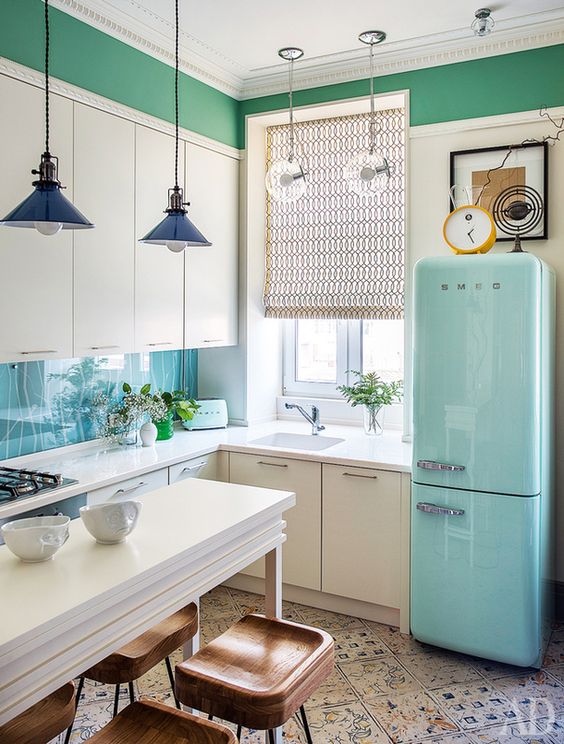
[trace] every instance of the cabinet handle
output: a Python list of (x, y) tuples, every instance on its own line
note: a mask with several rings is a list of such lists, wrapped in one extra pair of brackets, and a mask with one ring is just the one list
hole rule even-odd
[(258, 461), (257, 464), (262, 465), (277, 467), (282, 468), (287, 468), (288, 466), (287, 464), (283, 464), (267, 462), (263, 461)]
[(191, 471), (198, 470), (205, 466), (207, 464), (205, 461), (191, 466), (187, 466), (183, 468), (182, 472), (187, 472)]
[(442, 471), (453, 472), (460, 472), (465, 470), (465, 466), (459, 465), (453, 465), (427, 460), (417, 460), (417, 467), (422, 469)]
[(120, 348), (120, 346), (118, 345), (98, 345), (96, 346), (91, 346), (90, 349), (93, 350), (116, 349)]
[(116, 491), (114, 495), (120, 494), (125, 494), (130, 493), (148, 484), (144, 483), (146, 482), (141, 482), (133, 486), (126, 488), (121, 488)]
[(344, 472), (343, 475), (344, 476), (360, 478), (371, 479), (378, 479), (378, 475), (367, 475), (355, 473)]
[(201, 342), (206, 343), (218, 343), (223, 341), (225, 339), (218, 338), (220, 339), (205, 339)]
[(456, 516), (461, 516), (465, 514), (465, 511), (462, 509), (458, 509), (447, 507), (441, 507), (437, 505), (430, 503), (423, 502), (419, 502), (416, 506), (417, 510), (428, 513), (441, 515)]
[(19, 353), (22, 355), (26, 355), (45, 354), (54, 354), (59, 352), (56, 350), (29, 350), (27, 351), (23, 351)]
[(173, 346), (172, 342), (160, 342), (148, 343), (145, 345), (149, 347), (166, 346)]

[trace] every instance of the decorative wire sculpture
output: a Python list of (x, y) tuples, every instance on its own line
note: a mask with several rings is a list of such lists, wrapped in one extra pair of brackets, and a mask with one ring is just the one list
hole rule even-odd
[(492, 210), (493, 217), (497, 227), (506, 233), (515, 236), (514, 246), (511, 252), (523, 252), (521, 245), (521, 236), (531, 233), (539, 224), (544, 212), (543, 199), (537, 190), (529, 186), (523, 185), (517, 185), (506, 188), (496, 197)]

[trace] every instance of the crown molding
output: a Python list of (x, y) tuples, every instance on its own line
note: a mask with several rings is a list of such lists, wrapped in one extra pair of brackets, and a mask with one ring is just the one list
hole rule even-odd
[[(50, 92), (77, 102), (173, 136), (175, 132), (174, 126), (170, 123), (86, 90), (50, 76)], [(0, 74), (10, 77), (42, 89), (44, 88), (44, 77), (42, 73), (0, 56)], [(242, 159), (242, 152), (238, 149), (181, 127), (179, 131), (180, 138), (185, 141), (238, 160)]]
[[(564, 12), (562, 8), (497, 21), (495, 30), (489, 37), (477, 38), (467, 28), (396, 42), (388, 41), (378, 49), (375, 67), (375, 77), (494, 56), (564, 43)], [(53, 6), (170, 65), (174, 65), (173, 26), (171, 22), (145, 8), (140, 0), (124, 0), (120, 9), (107, 0), (50, 0)], [(191, 76), (239, 100), (262, 97), (287, 91), (287, 67), (282, 63), (247, 72), (239, 63), (187, 32), (181, 30), (180, 68)], [(296, 89), (319, 87), (368, 78), (369, 70), (366, 49), (356, 48), (331, 55), (304, 59), (296, 65), (294, 79)]]

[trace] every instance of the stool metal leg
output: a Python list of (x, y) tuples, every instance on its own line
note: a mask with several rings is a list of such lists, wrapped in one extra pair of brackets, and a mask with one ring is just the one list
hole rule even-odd
[(129, 690), (130, 702), (131, 703), (135, 702), (135, 695), (132, 681), (129, 681), (128, 686), (129, 686)]
[(309, 728), (304, 706), (302, 705), (300, 709), (304, 730), (306, 738), (308, 744), (313, 744), (313, 742)]
[[(81, 676), (79, 680), (78, 688), (76, 693), (75, 704), (75, 716), (76, 718), (76, 713), (79, 703), (80, 697), (84, 684), (84, 680), (85, 678)], [(74, 724), (74, 718), (73, 721), (67, 730), (64, 742), (64, 744), (69, 744), (70, 739), (72, 731)]]
[(270, 744), (275, 744), (275, 741), (274, 732), (272, 729), (268, 731), (269, 739)]
[(242, 731), (242, 725), (238, 725), (237, 730), (237, 739), (240, 739)]
[(115, 689), (114, 707), (113, 712), (113, 717), (117, 716), (119, 704), (120, 684), (116, 684)]
[(211, 721), (213, 721), (214, 715), (210, 713), (208, 716), (208, 720)]
[(176, 695), (175, 689), (175, 685), (173, 672), (170, 660), (168, 656), (165, 659), (165, 663), (172, 690), (175, 702), (176, 708), (180, 710), (181, 706), (179, 701)]

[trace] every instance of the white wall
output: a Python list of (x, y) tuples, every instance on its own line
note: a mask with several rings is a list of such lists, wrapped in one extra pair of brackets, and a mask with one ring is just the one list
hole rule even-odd
[[(415, 261), (424, 256), (449, 254), (449, 250), (442, 238), (442, 226), (447, 212), (449, 181), (449, 152), (457, 150), (502, 145), (521, 142), (525, 138), (541, 138), (554, 130), (531, 111), (531, 115), (516, 115), (412, 128), (410, 141), (409, 230), (409, 244), (407, 260), (407, 276), (411, 277)], [(539, 256), (555, 269), (557, 277), (557, 320), (556, 324), (557, 346), (556, 377), (556, 461), (557, 535), (562, 536), (564, 529), (564, 459), (559, 454), (564, 446), (564, 141), (549, 149), (549, 182), (548, 241), (527, 241), (524, 245), (525, 249)], [(564, 581), (564, 542), (561, 538), (557, 550), (556, 580)], [(503, 243), (491, 250), (503, 252), (509, 250), (509, 244)], [(531, 118), (531, 122), (515, 124), (515, 120)]]

